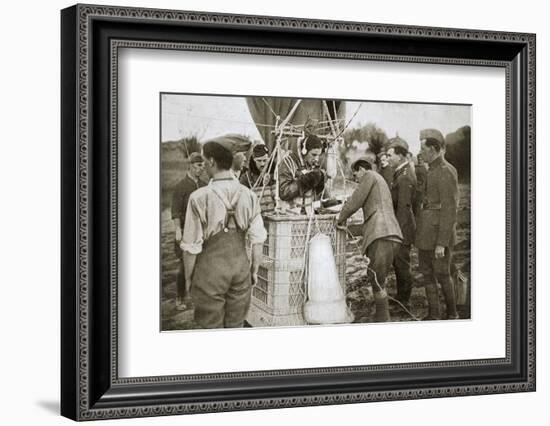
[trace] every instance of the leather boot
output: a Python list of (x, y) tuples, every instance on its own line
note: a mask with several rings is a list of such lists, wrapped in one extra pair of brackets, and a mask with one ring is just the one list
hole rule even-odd
[(437, 285), (435, 282), (425, 282), (424, 286), (429, 308), (429, 314), (422, 320), (440, 320), (440, 314), (439, 297)]
[(453, 283), (449, 276), (444, 278), (440, 279), (443, 294), (446, 302), (447, 310), (447, 319), (458, 319), (459, 317), (456, 307), (456, 298)]
[(374, 293), (375, 305), (375, 311), (374, 322), (387, 322), (390, 318), (387, 292), (384, 290), (382, 290)]

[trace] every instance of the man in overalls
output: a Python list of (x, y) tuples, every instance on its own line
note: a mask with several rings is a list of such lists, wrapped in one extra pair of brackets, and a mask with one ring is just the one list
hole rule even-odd
[[(260, 206), (256, 195), (238, 182), (230, 170), (233, 160), (231, 148), (224, 142), (211, 141), (203, 145), (206, 171), (211, 178), (210, 184), (193, 192), (189, 199), (181, 248), (184, 253), (186, 288), (190, 290), (195, 309), (195, 323), (204, 328), (229, 328), (242, 327), (249, 308), (252, 285), (256, 284), (258, 270), (262, 256), (262, 245), (267, 235), (260, 212)], [(245, 236), (249, 239), (251, 246), (251, 261), (247, 258)]]

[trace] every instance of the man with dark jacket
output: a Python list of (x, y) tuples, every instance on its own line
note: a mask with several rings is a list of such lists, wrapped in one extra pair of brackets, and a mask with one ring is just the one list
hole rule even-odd
[(437, 129), (425, 129), (420, 132), (421, 148), (420, 153), (429, 166), (423, 204), (418, 216), (416, 240), (415, 244), (419, 250), (419, 268), (422, 273), (424, 285), (429, 306), (429, 315), (424, 319), (440, 319), (440, 313), (439, 296), (437, 283), (440, 284), (445, 299), (447, 319), (457, 319), (456, 302), (450, 271), (452, 253), (456, 240), (456, 230), (458, 199), (458, 189), (457, 170), (444, 159), (444, 151), (445, 141), (443, 135)]
[(393, 263), (396, 276), (397, 286), (397, 300), (403, 304), (407, 310), (411, 307), (409, 303), (413, 283), (410, 261), (411, 246), (414, 241), (416, 232), (416, 223), (413, 209), (415, 201), (416, 189), (416, 177), (407, 157), (408, 153), (408, 144), (402, 138), (396, 138), (390, 142), (388, 153), (388, 158), (390, 164), (394, 170), (394, 175), (390, 186), (395, 214), (403, 235), (403, 243)]
[(362, 208), (365, 221), (363, 225), (363, 232), (362, 253), (366, 255), (370, 261), (369, 268), (371, 273), (367, 275), (372, 285), (376, 305), (375, 322), (389, 321), (388, 297), (385, 288), (386, 277), (400, 248), (403, 239), (399, 225), (395, 216), (389, 187), (381, 175), (373, 171), (370, 159), (361, 158), (352, 163), (352, 170), (359, 184), (351, 196), (344, 205), (337, 220), (338, 226), (345, 226), (346, 220), (354, 214), (358, 209)]
[(388, 154), (384, 149), (377, 154), (379, 164), (378, 171), (383, 177), (389, 187), (391, 186), (393, 179), (394, 170), (388, 158)]
[(416, 192), (416, 196), (415, 205), (413, 211), (416, 216), (421, 209), (422, 204), (425, 191), (427, 174), (427, 168), (420, 152), (417, 156), (417, 163), (415, 166), (415, 172), (417, 183)]
[(252, 150), (252, 154), (250, 157), (248, 170), (241, 174), (239, 179), (240, 183), (250, 189), (257, 188), (270, 184), (272, 180), (271, 170), (266, 170), (261, 182), (260, 177), (265, 168), (266, 168), (269, 161), (269, 150), (265, 144), (255, 144)]
[(179, 269), (176, 276), (176, 305), (178, 309), (184, 308), (189, 295), (185, 290), (185, 275), (183, 259), (180, 244), (182, 238), (189, 197), (197, 189), (206, 185), (200, 178), (204, 170), (204, 160), (200, 153), (194, 152), (189, 155), (189, 169), (186, 175), (175, 187), (172, 198), (171, 214), (175, 229), (174, 248), (176, 256), (179, 261)]
[(313, 201), (319, 200), (324, 192), (326, 176), (325, 172), (321, 169), (320, 164), (321, 154), (323, 150), (323, 144), (321, 140), (314, 135), (309, 135), (292, 146), (290, 151), (280, 162), (278, 167), (279, 187), (279, 196), (284, 208), (299, 213), (311, 212), (313, 207)]

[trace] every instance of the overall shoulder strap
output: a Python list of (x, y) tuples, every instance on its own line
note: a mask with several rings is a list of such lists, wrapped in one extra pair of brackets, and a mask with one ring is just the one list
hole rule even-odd
[(213, 185), (209, 185), (212, 191), (222, 202), (226, 210), (226, 217), (224, 225), (224, 230), (233, 229), (237, 229), (238, 227), (235, 218), (235, 210), (239, 199), (241, 195), (241, 190), (237, 189), (230, 202), (225, 194)]

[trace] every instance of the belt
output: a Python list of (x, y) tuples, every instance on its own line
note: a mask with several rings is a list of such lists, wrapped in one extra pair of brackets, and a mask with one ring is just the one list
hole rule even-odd
[(422, 206), (423, 210), (440, 210), (441, 208), (441, 203), (429, 203)]

